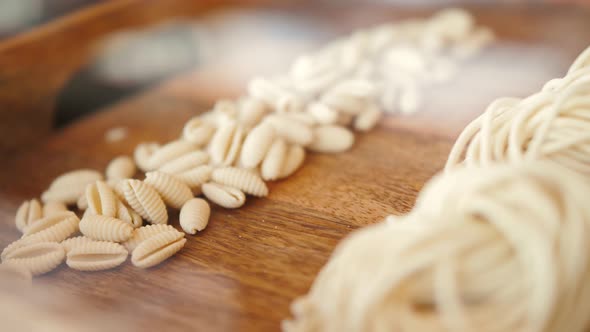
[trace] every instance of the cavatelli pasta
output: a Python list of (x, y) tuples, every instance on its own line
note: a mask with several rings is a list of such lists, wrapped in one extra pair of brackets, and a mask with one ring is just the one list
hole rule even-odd
[(36, 243), (21, 247), (12, 251), (3, 259), (3, 263), (18, 265), (28, 270), (34, 276), (46, 273), (51, 271), (61, 264), (65, 256), (64, 250), (59, 243), (51, 242), (44, 242), (40, 243)]
[(208, 151), (211, 158), (211, 162), (215, 165), (228, 166), (234, 163), (239, 155), (244, 135), (244, 129), (235, 122), (229, 122), (222, 126), (219, 127), (208, 146)]
[(78, 198), (76, 205), (77, 207), (80, 211), (84, 211), (87, 210), (88, 206), (88, 203), (87, 198), (85, 193)]
[(255, 196), (263, 197), (268, 195), (268, 188), (264, 182), (257, 174), (252, 171), (234, 167), (226, 167), (215, 169), (212, 173), (212, 179), (214, 182), (239, 189), (245, 193)]
[(77, 217), (73, 212), (68, 211), (39, 219), (25, 228), (23, 231), (23, 237), (31, 236), (35, 234), (46, 234), (46, 241), (50, 242), (57, 241), (55, 242), (61, 241), (63, 236), (66, 237), (78, 230), (79, 221)]
[(41, 205), (37, 199), (31, 199), (33, 200), (23, 202), (17, 211), (15, 218), (15, 224), (18, 230), (22, 232), (26, 227), (36, 220), (42, 218), (43, 212)]
[(155, 152), (160, 148), (160, 144), (153, 142), (145, 142), (137, 145), (134, 152), (134, 159), (137, 166), (140, 170), (145, 171), (151, 170), (150, 159)]
[(189, 187), (183, 182), (172, 175), (166, 173), (155, 171), (157, 172), (150, 172), (146, 173), (146, 178), (143, 182), (153, 187), (160, 195), (166, 204), (173, 208), (180, 209), (186, 201), (190, 200), (193, 196)]
[(314, 138), (311, 144), (307, 148), (315, 152), (334, 153), (346, 151), (351, 147), (354, 141), (354, 136), (351, 131), (343, 127), (339, 126), (326, 125), (317, 127), (314, 130)]
[(94, 242), (98, 241), (85, 236), (76, 236), (78, 237), (69, 238), (65, 240), (64, 240), (60, 243), (64, 249), (66, 253), (67, 254), (70, 250), (83, 244), (92, 243), (90, 242)]
[(199, 147), (207, 144), (213, 135), (216, 129), (214, 125), (209, 122), (204, 120), (199, 116), (197, 116), (189, 120), (185, 125), (183, 129), (183, 138), (188, 141)]
[(138, 180), (124, 180), (121, 184), (121, 188), (127, 202), (141, 217), (150, 222), (156, 224), (165, 224), (168, 220), (168, 216), (165, 204), (164, 203), (157, 192), (149, 185)]
[(355, 130), (365, 132), (374, 128), (381, 116), (381, 110), (377, 106), (373, 104), (365, 109), (365, 110), (356, 116), (353, 121), (353, 127)]
[(161, 167), (165, 164), (171, 161), (196, 149), (196, 146), (192, 143), (187, 141), (181, 140), (176, 140), (165, 145), (160, 148), (154, 152), (151, 156), (148, 161), (148, 171), (155, 170)]
[(270, 123), (274, 129), (276, 135), (281, 137), (290, 142), (304, 146), (305, 146), (311, 143), (313, 139), (313, 132), (311, 126), (287, 114), (274, 114), (266, 117), (264, 121)]
[(44, 204), (42, 209), (44, 213), (42, 213), (45, 217), (57, 214), (57, 213), (66, 212), (68, 211), (66, 205), (60, 202), (49, 202), (45, 204)]
[(241, 164), (246, 168), (256, 168), (264, 158), (268, 150), (272, 144), (275, 137), (275, 132), (273, 126), (269, 123), (264, 121), (254, 128), (252, 130), (245, 138), (242, 149), (240, 159)]
[(55, 201), (64, 203), (65, 204), (75, 204), (80, 196), (84, 193), (87, 185), (103, 179), (102, 174), (98, 171), (86, 169), (81, 169), (79, 170), (71, 171), (57, 177), (46, 191), (42, 194), (41, 198), (44, 203)]
[(128, 223), (134, 228), (140, 227), (143, 222), (142, 217), (131, 208), (126, 205), (122, 202), (118, 200), (118, 205), (117, 214), (116, 218)]
[(266, 104), (262, 101), (256, 98), (250, 97), (244, 97), (239, 104), (239, 121), (242, 126), (249, 129), (255, 126), (262, 120), (264, 116), (268, 111)]
[(132, 226), (125, 222), (116, 218), (97, 215), (85, 215), (80, 222), (80, 230), (82, 234), (92, 239), (102, 241), (106, 241), (121, 242), (125, 241), (131, 237), (133, 230)]
[(140, 268), (148, 268), (159, 264), (176, 253), (185, 245), (186, 241), (184, 234), (177, 231), (167, 231), (155, 235), (141, 242), (133, 252), (131, 262), (136, 266)]
[(128, 156), (120, 156), (113, 159), (108, 165), (105, 172), (107, 180), (120, 180), (124, 179), (131, 178), (135, 175), (136, 171), (136, 166), (132, 158)]
[(211, 182), (203, 184), (202, 189), (203, 193), (209, 200), (218, 205), (227, 208), (238, 208), (242, 206), (245, 202), (246, 198), (244, 193), (239, 189), (223, 185), (216, 183)]
[(277, 139), (272, 145), (269, 150), (264, 159), (261, 166), (261, 175), (264, 180), (271, 181), (278, 179), (280, 176), (282, 167), (286, 159), (287, 153), (287, 145), (283, 139)]
[(186, 171), (205, 164), (209, 161), (209, 156), (206, 152), (198, 150), (187, 153), (162, 165), (158, 170), (165, 173), (174, 174)]
[(73, 269), (83, 271), (95, 271), (111, 269), (120, 265), (127, 259), (128, 253), (126, 249), (121, 245), (113, 242), (97, 241), (93, 241), (91, 242), (83, 243), (71, 249), (67, 254), (66, 264)]
[(118, 198), (112, 190), (109, 185), (102, 181), (98, 181), (87, 186), (85, 195), (89, 213), (111, 217), (115, 217), (117, 214), (118, 202)]
[(201, 185), (209, 181), (213, 168), (208, 165), (204, 165), (182, 173), (176, 174), (176, 177), (187, 185), (192, 191), (195, 196), (201, 193)]
[(148, 225), (138, 228), (134, 230), (132, 236), (126, 241), (123, 244), (129, 252), (132, 252), (140, 243), (153, 236), (160, 233), (170, 231), (174, 231), (178, 232), (173, 226), (164, 224), (156, 224), (154, 225)]
[(284, 178), (289, 176), (299, 169), (303, 163), (305, 156), (305, 150), (300, 146), (296, 145), (292, 145), (288, 150), (284, 162), (282, 166), (281, 171), (279, 178)]
[(198, 231), (202, 231), (207, 225), (209, 220), (210, 214), (210, 207), (208, 203), (204, 200), (199, 198), (193, 198), (185, 203), (181, 210), (179, 216), (179, 222), (182, 228), (186, 233), (190, 234), (194, 234)]
[(315, 120), (318, 124), (327, 125), (332, 125), (336, 123), (338, 119), (338, 111), (335, 110), (322, 103), (316, 102), (309, 105), (307, 109), (307, 113), (311, 115)]

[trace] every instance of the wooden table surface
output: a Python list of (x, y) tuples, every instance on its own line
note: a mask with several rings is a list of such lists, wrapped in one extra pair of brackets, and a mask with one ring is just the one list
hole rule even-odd
[[(245, 206), (237, 210), (226, 210), (214, 207), (208, 228), (195, 236), (189, 236), (186, 246), (179, 254), (160, 266), (147, 270), (136, 269), (128, 262), (116, 270), (94, 273), (81, 273), (62, 267), (35, 280), (35, 288), (62, 292), (101, 317), (122, 319), (120, 330), (273, 331), (279, 329), (280, 320), (289, 316), (289, 303), (299, 295), (304, 294), (339, 240), (358, 227), (377, 222), (389, 214), (399, 214), (409, 211), (424, 182), (442, 167), (454, 138), (468, 121), (483, 111), (488, 103), (499, 96), (524, 96), (538, 90), (547, 79), (562, 75), (578, 53), (590, 44), (590, 10), (572, 7), (524, 6), (473, 8), (477, 21), (494, 29), (500, 39), (479, 57), (464, 64), (453, 82), (425, 93), (425, 104), (419, 113), (409, 116), (389, 115), (372, 132), (358, 135), (353, 148), (348, 152), (336, 155), (309, 154), (303, 168), (286, 180), (270, 184), (270, 195), (264, 199), (249, 198)], [(185, 121), (210, 106), (212, 102), (201, 76), (195, 79), (195, 73), (186, 73), (119, 103), (36, 142), (33, 148), (4, 158), (0, 175), (0, 246), (4, 246), (20, 236), (13, 223), (14, 212), (22, 201), (39, 195), (55, 176), (65, 171), (81, 167), (103, 169), (114, 156), (132, 153), (135, 145), (144, 141), (164, 142), (177, 137)], [(426, 14), (432, 11), (423, 9), (419, 13), (389, 8), (358, 8), (339, 6), (331, 10), (307, 11), (301, 10), (288, 13), (295, 18), (316, 20), (338, 32), (399, 17)], [(105, 131), (118, 126), (128, 127), (130, 136), (122, 142), (109, 143), (104, 140)], [(208, 82), (230, 98), (240, 91), (224, 89), (223, 78), (212, 79)], [(177, 227), (177, 213), (172, 213), (171, 223)]]

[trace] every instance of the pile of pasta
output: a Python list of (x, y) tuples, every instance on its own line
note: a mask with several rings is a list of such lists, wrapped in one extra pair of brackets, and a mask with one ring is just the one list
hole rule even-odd
[(589, 173), (590, 55), (589, 47), (576, 60), (565, 77), (548, 82), (541, 92), (522, 100), (505, 98), (492, 103), (486, 112), (464, 130), (452, 151), (446, 169), (427, 183), (410, 213), (355, 232), (340, 244), (319, 274), (308, 294), (296, 300), (292, 305), (293, 319), (282, 323), (285, 332), (340, 331), (474, 331), (583, 332), (590, 326), (590, 253), (590, 208), (585, 198), (590, 194)]
[[(24, 235), (3, 250), (1, 270), (18, 275), (39, 275), (51, 271), (64, 261), (71, 268), (83, 271), (94, 271), (114, 268), (124, 263), (130, 254), (132, 264), (140, 268), (148, 268), (159, 264), (179, 251), (187, 243), (184, 234), (169, 224), (168, 209), (180, 210), (179, 225), (185, 233), (194, 234), (205, 229), (210, 217), (210, 202), (230, 210), (245, 205), (246, 196), (265, 197), (270, 193), (265, 181), (276, 181), (290, 176), (302, 166), (307, 151), (323, 153), (339, 153), (350, 149), (354, 142), (353, 130), (366, 132), (377, 124), (383, 109), (391, 110), (392, 104), (384, 92), (392, 91), (393, 77), (376, 77), (380, 74), (396, 72), (397, 78), (408, 82), (435, 76), (436, 54), (471, 54), (489, 42), (491, 35), (487, 29), (475, 27), (471, 15), (461, 10), (445, 10), (426, 20), (413, 20), (360, 31), (329, 44), (317, 52), (297, 59), (288, 74), (272, 78), (254, 78), (248, 85), (248, 94), (237, 100), (219, 100), (210, 111), (190, 119), (185, 125), (180, 138), (162, 145), (155, 142), (140, 143), (132, 156), (121, 156), (113, 159), (104, 173), (89, 169), (74, 170), (57, 177), (41, 196), (42, 204), (36, 199), (24, 202), (17, 211), (16, 226)], [(68, 208), (75, 206), (83, 213), (82, 218)], [(144, 180), (136, 177), (138, 168), (145, 176)], [(384, 61), (387, 65), (390, 70), (383, 70)]]

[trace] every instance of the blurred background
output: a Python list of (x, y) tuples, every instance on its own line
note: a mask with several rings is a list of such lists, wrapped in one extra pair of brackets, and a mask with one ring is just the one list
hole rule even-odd
[[(568, 24), (575, 30), (580, 20), (551, 22), (549, 12), (575, 6), (588, 9), (590, 0), (566, 1), (473, 0), (469, 1), (423, 0), (311, 1), (261, 0), (223, 1), (210, 0), (190, 1), (145, 1), (129, 0), (107, 1), (77, 0), (0, 0), (0, 81), (15, 87), (16, 93), (0, 92), (0, 106), (46, 117), (51, 128), (59, 128), (81, 117), (172, 77), (182, 75), (187, 77), (175, 90), (207, 106), (219, 97), (235, 97), (244, 90), (245, 83), (255, 75), (269, 75), (284, 72), (297, 55), (315, 48), (330, 40), (359, 28), (410, 17), (426, 17), (438, 9), (451, 6), (462, 7), (475, 11), (478, 23), (498, 22), (509, 8), (512, 15), (505, 27), (493, 27), (498, 35), (516, 40), (545, 25), (555, 24), (558, 28)], [(507, 43), (504, 48), (515, 52), (494, 53), (493, 67), (479, 64), (477, 75), (483, 75), (503, 62), (512, 62), (514, 53), (528, 66), (527, 72), (539, 72), (537, 76), (521, 77), (514, 75), (518, 79), (538, 81), (545, 79), (543, 68), (553, 72), (558, 65), (568, 61), (572, 54), (561, 54), (559, 46), (550, 48)], [(537, 17), (537, 26), (524, 25), (516, 27), (519, 15)], [(25, 139), (38, 130), (33, 126), (22, 132), (14, 134), (15, 140)], [(575, 36), (560, 36), (560, 43), (578, 45)], [(494, 81), (489, 84), (496, 87), (491, 96), (499, 96), (504, 91)], [(556, 36), (544, 32), (538, 37), (556, 40)], [(532, 70), (537, 65), (541, 71)], [(541, 62), (538, 54), (544, 54)]]

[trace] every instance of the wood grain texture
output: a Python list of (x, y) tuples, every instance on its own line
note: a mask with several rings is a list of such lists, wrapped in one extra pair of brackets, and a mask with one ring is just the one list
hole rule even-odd
[[(417, 194), (427, 179), (442, 168), (454, 138), (468, 121), (480, 113), (492, 99), (504, 95), (523, 96), (539, 89), (547, 79), (562, 75), (577, 53), (590, 43), (590, 12), (571, 7), (495, 8), (474, 9), (478, 21), (495, 29), (502, 39), (481, 57), (466, 64), (457, 81), (429, 94), (422, 112), (411, 116), (388, 116), (374, 131), (359, 135), (351, 151), (335, 155), (309, 154), (302, 169), (289, 178), (269, 185), (270, 193), (265, 199), (249, 198), (245, 206), (234, 211), (213, 207), (209, 227), (195, 236), (189, 236), (186, 246), (179, 254), (160, 266), (146, 271), (134, 268), (128, 261), (116, 270), (88, 274), (61, 268), (34, 281), (42, 288), (59, 291), (102, 313), (110, 313), (124, 321), (125, 330), (248, 331), (277, 331), (281, 319), (289, 315), (288, 306), (295, 297), (305, 292), (339, 240), (358, 227), (376, 222), (389, 214), (400, 214), (410, 210)], [(5, 246), (20, 235), (13, 225), (13, 216), (22, 200), (38, 196), (56, 175), (73, 168), (90, 167), (103, 170), (114, 156), (132, 153), (134, 146), (143, 141), (165, 141), (177, 138), (185, 121), (211, 104), (189, 73), (87, 118), (36, 144), (34, 148), (6, 162), (0, 176), (0, 245)], [(300, 12), (293, 15), (326, 18), (341, 32), (357, 26), (381, 22), (400, 13), (397, 9), (355, 9), (343, 7), (329, 11), (316, 11), (313, 15)], [(130, 130), (128, 139), (116, 144), (104, 142), (104, 132), (115, 126), (125, 126)], [(237, 91), (225, 91), (221, 80), (213, 78), (206, 83), (228, 97)], [(178, 229), (178, 213), (171, 213), (172, 224)]]

